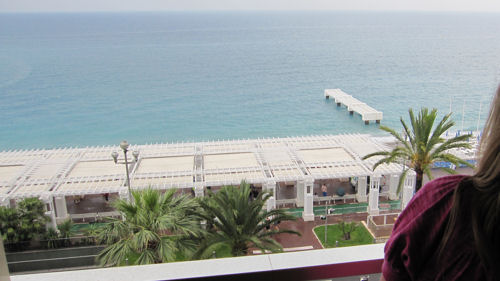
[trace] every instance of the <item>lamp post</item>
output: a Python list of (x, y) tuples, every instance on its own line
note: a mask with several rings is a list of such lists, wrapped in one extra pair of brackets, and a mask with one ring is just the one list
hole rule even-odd
[[(335, 210), (336, 209), (331, 208), (330, 210), (326, 207), (328, 207), (325, 203), (325, 214), (324, 216), (320, 216), (320, 219), (325, 221), (324, 229), (325, 228), (324, 234), (325, 248), (327, 247), (327, 218), (331, 211), (332, 215)], [(336, 246), (338, 246), (337, 244)]]
[[(129, 146), (129, 143), (125, 140), (120, 143), (120, 147), (123, 151), (124, 155), (124, 162), (119, 162), (118, 159), (118, 152), (114, 151), (111, 155), (116, 165), (117, 164), (124, 164), (126, 168), (127, 183), (128, 191), (128, 199), (130, 203), (132, 199), (131, 191), (129, 173), (129, 166), (128, 168), (129, 163), (127, 158), (127, 154)], [(139, 152), (137, 151), (133, 151), (132, 154), (134, 158), (134, 162), (137, 162), (139, 154)]]

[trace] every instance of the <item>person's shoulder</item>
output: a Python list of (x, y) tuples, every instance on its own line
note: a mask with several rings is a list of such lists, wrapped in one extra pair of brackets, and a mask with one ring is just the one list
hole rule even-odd
[(463, 175), (451, 175), (449, 176), (444, 176), (430, 181), (423, 186), (420, 191), (416, 193), (416, 197), (421, 196), (433, 196), (438, 194), (442, 194), (450, 192), (453, 192), (460, 182), (469, 176)]
[(429, 216), (433, 217), (438, 213), (445, 213), (449, 211), (449, 205), (451, 204), (451, 200), (454, 191), (460, 182), (468, 176), (460, 175), (452, 175), (450, 176), (446, 176), (432, 180), (423, 186), (413, 197), (405, 209), (398, 218), (398, 222), (405, 224), (409, 221), (422, 220), (426, 221), (425, 217)]

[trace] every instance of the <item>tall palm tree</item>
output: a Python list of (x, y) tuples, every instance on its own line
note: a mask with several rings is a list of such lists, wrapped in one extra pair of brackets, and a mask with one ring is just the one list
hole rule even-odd
[[(381, 129), (389, 133), (398, 140), (398, 145), (391, 151), (382, 151), (369, 154), (362, 158), (365, 159), (378, 156), (382, 158), (374, 164), (373, 169), (382, 164), (387, 163), (404, 163), (416, 172), (416, 188), (417, 192), (422, 186), (424, 172), (432, 180), (431, 168), (433, 163), (437, 161), (444, 161), (452, 163), (456, 166), (462, 164), (473, 167), (470, 163), (450, 153), (449, 150), (455, 148), (470, 148), (470, 144), (467, 141), (469, 137), (467, 134), (446, 139), (441, 136), (454, 125), (454, 121), (450, 120), (451, 113), (444, 116), (438, 124), (434, 126), (437, 115), (437, 110), (433, 108), (430, 112), (427, 108), (422, 108), (416, 118), (412, 109), (409, 109), (410, 122), (411, 126), (410, 128), (402, 118), (400, 119), (405, 137), (398, 133), (394, 130), (385, 126), (380, 126)], [(408, 170), (405, 170), (400, 178), (399, 187), (400, 189)], [(455, 173), (455, 171), (449, 168), (441, 168), (450, 173)]]
[(120, 199), (114, 202), (114, 206), (121, 214), (124, 219), (113, 219), (107, 224), (99, 235), (100, 240), (108, 245), (97, 257), (102, 265), (144, 264), (159, 263), (174, 261), (180, 252), (187, 249), (193, 249), (193, 243), (189, 243), (189, 239), (183, 239), (185, 235), (199, 236), (199, 221), (194, 215), (189, 215), (187, 211), (197, 208), (197, 203), (186, 195), (177, 196), (173, 188), (162, 195), (158, 190), (146, 189), (146, 190), (133, 192), (134, 201)]
[(217, 249), (222, 246), (230, 247), (232, 256), (241, 256), (247, 254), (249, 248), (257, 248), (263, 251), (268, 250), (274, 252), (282, 251), (282, 246), (271, 237), (280, 233), (288, 233), (300, 235), (300, 233), (285, 229), (279, 229), (271, 226), (287, 220), (295, 220), (295, 217), (280, 209), (275, 209), (268, 211), (263, 208), (266, 202), (272, 194), (266, 192), (262, 192), (254, 199), (250, 198), (251, 189), (247, 183), (243, 182), (239, 187), (229, 186), (225, 186), (215, 194), (210, 192), (208, 196), (200, 199), (199, 203), (203, 211), (197, 215), (207, 222), (207, 231), (199, 249), (194, 256), (196, 258), (208, 258)]

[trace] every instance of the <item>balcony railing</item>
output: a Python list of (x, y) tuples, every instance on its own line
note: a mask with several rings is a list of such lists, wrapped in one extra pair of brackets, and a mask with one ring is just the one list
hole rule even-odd
[[(231, 258), (216, 259), (138, 266), (119, 267), (73, 271), (21, 275), (11, 276), (12, 281), (47, 281), (114, 280), (126, 281), (147, 280), (289, 280), (309, 280), (328, 279), (351, 276), (367, 275), (380, 273), (383, 259), (383, 250), (384, 244), (373, 244), (361, 246), (305, 251), (288, 253), (268, 254)], [(354, 280), (360, 280), (357, 276)]]

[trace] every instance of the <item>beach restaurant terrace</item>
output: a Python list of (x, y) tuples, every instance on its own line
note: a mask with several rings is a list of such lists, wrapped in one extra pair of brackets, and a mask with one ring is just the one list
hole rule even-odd
[[(224, 185), (237, 185), (243, 180), (251, 184), (259, 191), (271, 192), (272, 196), (267, 203), (269, 209), (288, 204), (304, 208), (303, 215), (304, 220), (314, 220), (313, 205), (327, 200), (348, 199), (369, 203), (368, 212), (375, 215), (379, 210), (379, 196), (385, 196), (392, 200), (398, 199), (397, 185), (403, 166), (396, 164), (381, 165), (374, 172), (372, 168), (377, 159), (361, 160), (364, 155), (377, 151), (389, 149), (380, 138), (360, 134), (274, 138), (162, 144), (130, 145), (129, 150), (139, 152), (138, 160), (129, 163), (131, 190), (150, 188), (161, 190), (177, 188), (183, 193), (204, 196), (208, 189), (215, 191)], [(104, 209), (108, 210), (109, 198), (129, 198), (124, 165), (115, 164), (111, 156), (112, 151), (120, 151), (118, 146), (103, 146), (99, 147), (7, 151), (0, 152), (0, 201), (2, 205), (14, 205), (20, 198), (37, 197), (47, 202), (47, 208), (55, 223), (68, 217), (77, 218), (91, 218)], [(406, 179), (403, 195), (403, 206), (408, 202), (413, 192), (415, 173)], [(322, 184), (328, 187), (327, 195), (319, 192)], [(74, 213), (80, 203), (86, 210)], [(119, 161), (123, 161), (124, 153), (119, 153)], [(82, 204), (91, 199), (92, 203)]]

